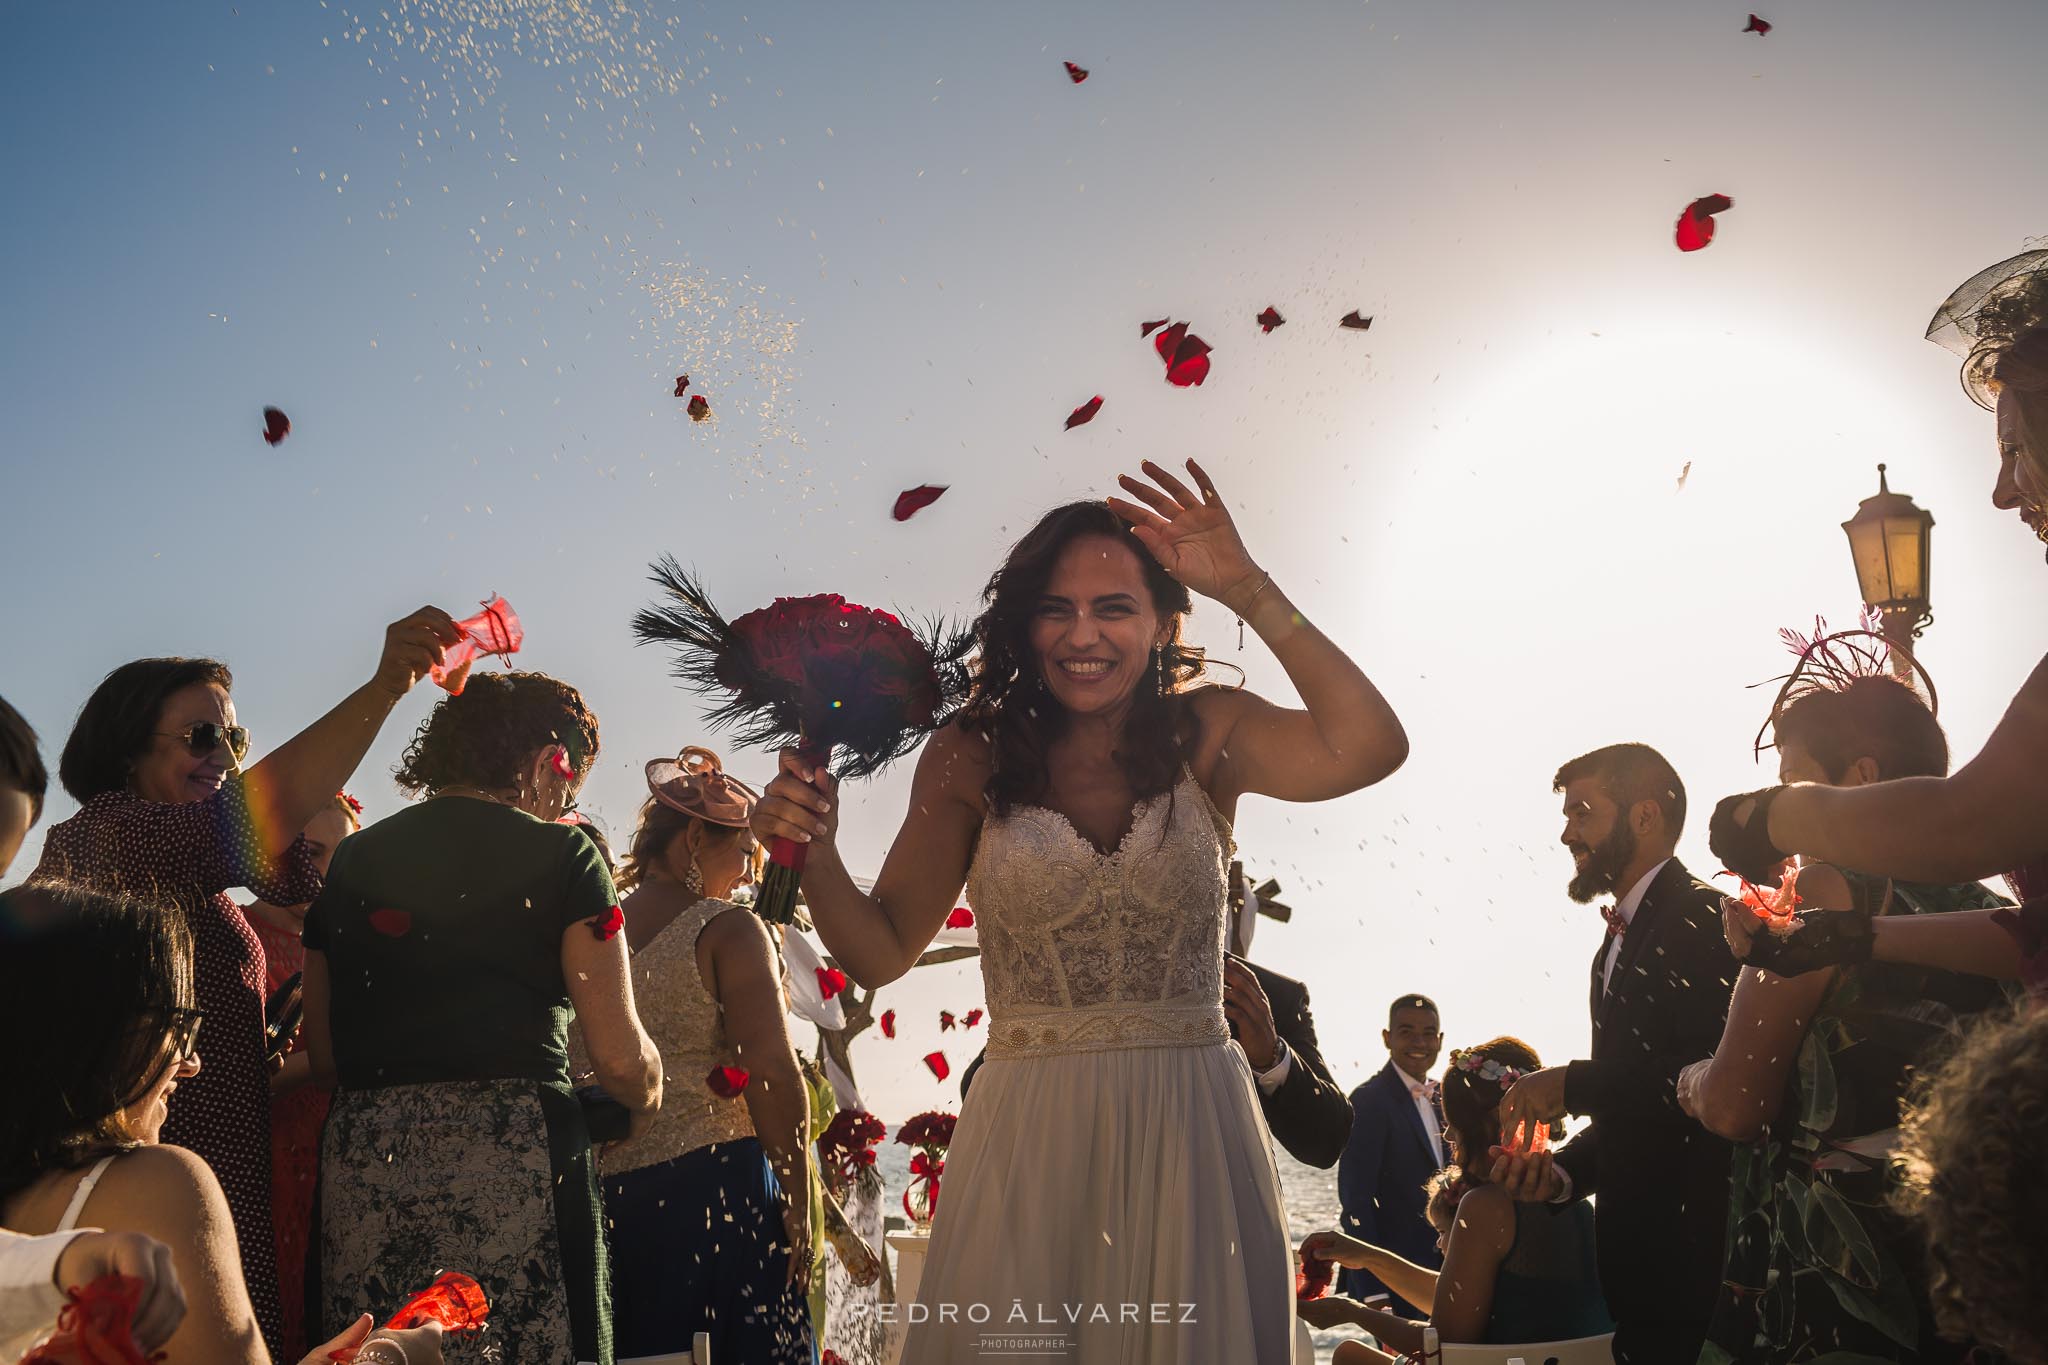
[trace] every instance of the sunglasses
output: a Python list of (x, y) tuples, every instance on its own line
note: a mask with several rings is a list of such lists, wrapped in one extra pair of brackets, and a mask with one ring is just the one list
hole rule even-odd
[(249, 750), (249, 731), (243, 726), (223, 726), (213, 722), (198, 723), (181, 732), (155, 732), (161, 736), (182, 739), (192, 756), (205, 757), (225, 746), (238, 764)]
[(175, 1009), (169, 1012), (170, 1034), (174, 1057), (179, 1064), (197, 1056), (197, 1038), (204, 1013), (197, 1009)]

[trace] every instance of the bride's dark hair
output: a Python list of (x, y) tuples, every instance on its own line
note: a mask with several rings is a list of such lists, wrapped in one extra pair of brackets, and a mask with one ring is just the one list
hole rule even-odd
[(1105, 501), (1083, 501), (1054, 508), (1018, 541), (982, 591), (985, 608), (973, 625), (977, 646), (970, 698), (960, 717), (963, 730), (987, 737), (993, 751), (992, 773), (985, 793), (995, 814), (1007, 813), (1014, 805), (1041, 803), (1048, 788), (1047, 754), (1068, 723), (1068, 713), (1046, 689), (1031, 641), (1031, 626), (1060, 556), (1075, 539), (1091, 535), (1112, 538), (1127, 546), (1137, 559), (1153, 607), (1165, 621), (1166, 639), (1138, 684), (1116, 759), (1139, 801), (1173, 789), (1197, 734), (1197, 722), (1179, 688), (1205, 674), (1204, 651), (1181, 643), (1182, 618), (1192, 607), (1191, 594), (1161, 566)]

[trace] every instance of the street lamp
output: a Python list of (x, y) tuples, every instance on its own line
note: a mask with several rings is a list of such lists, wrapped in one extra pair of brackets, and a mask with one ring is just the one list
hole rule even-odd
[(1891, 492), (1885, 477), (1886, 466), (1879, 463), (1880, 488), (1877, 494), (1862, 501), (1856, 515), (1842, 525), (1849, 540), (1863, 602), (1881, 612), (1884, 634), (1891, 647), (1894, 667), (1901, 677), (1910, 677), (1912, 645), (1932, 618), (1929, 602), (1929, 571), (1932, 516), (1905, 495)]

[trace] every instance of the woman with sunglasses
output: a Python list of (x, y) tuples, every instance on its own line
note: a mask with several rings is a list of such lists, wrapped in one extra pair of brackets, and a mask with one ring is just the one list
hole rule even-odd
[(492, 1307), (488, 1332), (450, 1342), (451, 1360), (613, 1364), (606, 1256), (589, 1126), (569, 1084), (567, 1020), (579, 1019), (601, 1084), (643, 1130), (662, 1099), (660, 1060), (635, 1011), (625, 938), (612, 880), (591, 837), (563, 822), (599, 752), (598, 720), (573, 686), (535, 672), (471, 674), (462, 694), (441, 700), (407, 749), (396, 774), (399, 787), (425, 798), (343, 841), (305, 925), (305, 1038), (316, 1082), (335, 1089), (319, 1158), (320, 1332), (336, 1330), (391, 1291), (457, 1268), (476, 1277)]
[(299, 832), (344, 786), (398, 700), (434, 666), (459, 635), (447, 614), (429, 606), (388, 627), (375, 675), (323, 716), (244, 772), (250, 734), (237, 723), (229, 669), (212, 659), (164, 658), (131, 661), (108, 674), (83, 707), (63, 750), (58, 776), (81, 810), (49, 830), (34, 880), (59, 880), (182, 910), (192, 933), (198, 1006), (209, 1017), (209, 1065), (174, 1094), (166, 1139), (195, 1153), (210, 1166), (226, 1193), (257, 1318), (274, 1349), (282, 1339), (271, 1213), (270, 1089), (265, 1049), (265, 959), (259, 940), (225, 890), (243, 885), (274, 904), (310, 901), (320, 882)]
[[(211, 1169), (191, 1152), (161, 1141), (174, 1096), (203, 1074), (198, 1048), (202, 1021), (210, 1044), (213, 1026), (197, 1006), (192, 944), (181, 918), (113, 896), (47, 883), (0, 894), (0, 919), (8, 940), (0, 956), (0, 1027), (10, 1039), (37, 1041), (10, 1049), (0, 1113), (0, 1229), (41, 1237), (87, 1225), (148, 1238), (168, 1250), (169, 1268), (154, 1276), (133, 1317), (137, 1333), (165, 1351), (150, 1358), (171, 1365), (270, 1365), (243, 1276), (227, 1202)], [(440, 1327), (373, 1334), (367, 1313), (304, 1358), (308, 1365), (325, 1365), (349, 1350), (362, 1365), (438, 1365)], [(44, 1322), (20, 1338), (0, 1338), (0, 1361), (17, 1361), (57, 1324)]]

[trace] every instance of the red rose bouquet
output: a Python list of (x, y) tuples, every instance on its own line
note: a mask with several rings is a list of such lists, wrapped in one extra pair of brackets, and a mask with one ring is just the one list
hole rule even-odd
[[(967, 657), (973, 638), (934, 622), (915, 632), (892, 614), (854, 604), (835, 594), (783, 599), (728, 622), (672, 558), (655, 565), (653, 577), (672, 601), (640, 612), (633, 623), (640, 641), (667, 643), (676, 650), (675, 675), (695, 691), (726, 696), (707, 718), (714, 727), (733, 726), (742, 745), (796, 746), (809, 762), (830, 767), (841, 780), (873, 775), (947, 721), (968, 693)], [(778, 838), (770, 843), (769, 863), (753, 908), (769, 923), (788, 923), (793, 916), (806, 846)]]
[(903, 1197), (905, 1212), (919, 1227), (930, 1223), (935, 1214), (941, 1176), (944, 1168), (944, 1155), (952, 1140), (957, 1119), (954, 1115), (940, 1111), (930, 1111), (911, 1118), (899, 1130), (895, 1141), (919, 1148), (910, 1165), (912, 1180)]
[(865, 1110), (841, 1109), (815, 1141), (821, 1162), (828, 1177), (840, 1188), (851, 1185), (864, 1168), (872, 1168), (877, 1160), (875, 1148), (887, 1135), (886, 1128), (878, 1118)]

